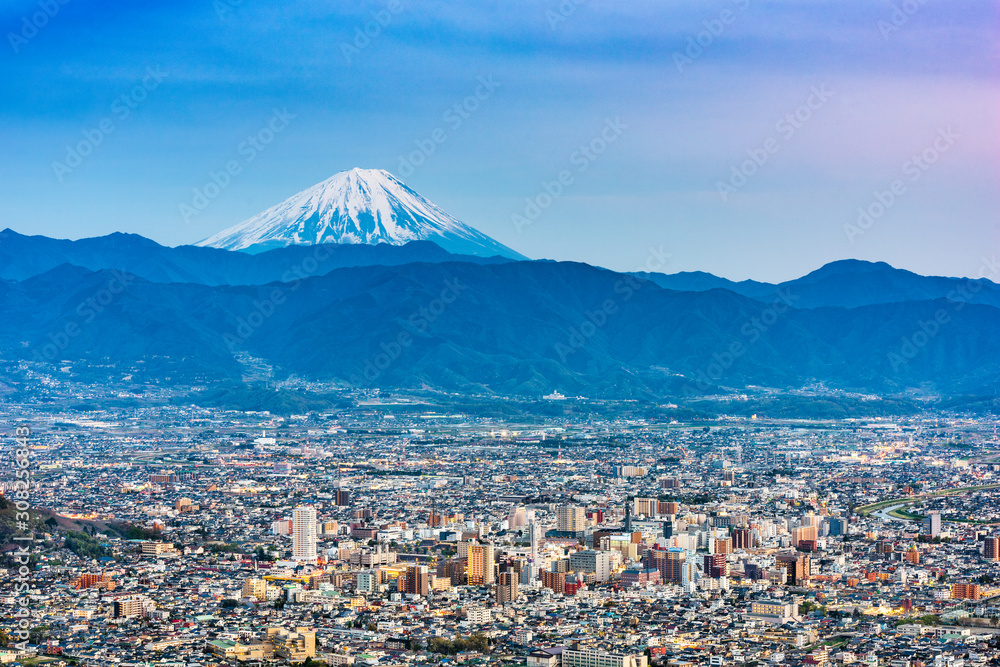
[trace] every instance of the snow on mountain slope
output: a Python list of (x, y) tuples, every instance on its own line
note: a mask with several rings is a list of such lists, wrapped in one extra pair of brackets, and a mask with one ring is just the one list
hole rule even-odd
[(497, 255), (514, 259), (526, 258), (458, 220), (408, 187), (384, 170), (356, 168), (338, 173), (247, 220), (201, 241), (197, 245), (256, 253), (276, 247), (325, 243), (368, 244), (388, 243), (398, 245), (417, 240), (429, 240), (454, 253), (489, 257)]

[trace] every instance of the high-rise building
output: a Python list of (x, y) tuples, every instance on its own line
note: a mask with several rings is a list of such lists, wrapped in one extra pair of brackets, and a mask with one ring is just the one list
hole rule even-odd
[(440, 578), (447, 578), (451, 586), (456, 586), (465, 585), (468, 580), (468, 559), (465, 557), (457, 557), (444, 561), (439, 562), (437, 568), (437, 576)]
[(360, 572), (355, 575), (355, 581), (356, 591), (360, 593), (373, 593), (377, 591), (379, 583), (377, 573), (374, 571), (366, 571), (364, 572)]
[(110, 573), (102, 571), (95, 573), (82, 573), (78, 578), (74, 580), (72, 585), (76, 589), (99, 588), (110, 590), (114, 589), (115, 585), (111, 578)]
[(292, 535), (292, 521), (285, 519), (281, 519), (272, 523), (271, 528), (272, 533), (278, 535)]
[(842, 517), (831, 517), (829, 520), (829, 535), (834, 537), (846, 535), (847, 533), (847, 520)]
[(293, 559), (299, 561), (315, 561), (317, 557), (317, 514), (315, 508), (308, 506), (298, 506), (293, 512), (292, 526), (293, 554)]
[(645, 569), (657, 569), (660, 573), (660, 579), (663, 580), (666, 578), (666, 550), (657, 548), (646, 550), (642, 557), (642, 564)]
[(492, 585), (495, 580), (495, 571), (494, 548), (492, 544), (476, 544), (470, 543), (468, 547), (467, 560), (468, 585)]
[(583, 508), (575, 505), (565, 505), (559, 507), (557, 513), (557, 530), (561, 532), (567, 532), (578, 533), (585, 531), (586, 521), (585, 512)]
[(664, 579), (669, 582), (678, 583), (682, 583), (682, 567), (686, 559), (686, 554), (685, 550), (678, 548), (669, 548), (667, 552), (665, 567)]
[(515, 530), (523, 527), (527, 525), (527, 516), (525, 508), (523, 506), (519, 506), (513, 509), (512, 509), (508, 516), (508, 528), (511, 530)]
[(513, 570), (500, 573), (495, 592), (495, 599), (496, 603), (502, 605), (513, 600), (517, 589), (517, 579)]
[(922, 534), (932, 537), (935, 537), (939, 535), (941, 531), (941, 518), (939, 512), (932, 512), (924, 518), (922, 524)]
[(407, 594), (427, 596), (430, 589), (430, 576), (428, 567), (423, 565), (412, 565), (407, 567), (405, 574), (400, 578), (405, 577), (401, 591)]
[(147, 600), (142, 596), (136, 595), (134, 596), (129, 596), (116, 599), (113, 604), (113, 614), (115, 618), (128, 618), (142, 616), (146, 610)]
[(556, 593), (561, 594), (565, 592), (565, 587), (566, 573), (543, 571), (541, 574), (542, 583), (543, 587), (551, 589)]
[(335, 494), (335, 504), (342, 507), (351, 505), (351, 493), (349, 489), (338, 487)]
[(692, 562), (685, 562), (681, 567), (681, 584), (688, 593), (694, 592), (697, 585), (698, 575), (696, 564)]
[(816, 526), (810, 525), (802, 525), (792, 530), (792, 545), (799, 548), (803, 542), (810, 541), (816, 541), (817, 537), (817, 530)]
[(266, 595), (267, 581), (259, 578), (248, 578), (243, 581), (242, 588), (242, 597), (247, 598), (253, 598), (259, 600), (266, 600)]
[(636, 497), (633, 502), (633, 512), (638, 515), (643, 515), (648, 518), (656, 516), (658, 509), (658, 500), (655, 498), (640, 498)]
[(952, 599), (962, 599), (979, 600), (982, 596), (981, 586), (978, 584), (966, 583), (957, 583), (952, 585)]
[(530, 526), (530, 536), (531, 562), (536, 571), (537, 571), (539, 560), (539, 549), (541, 545), (542, 535), (541, 527), (537, 521), (533, 521)]
[(777, 566), (785, 570), (785, 584), (795, 586), (809, 579), (811, 562), (809, 556), (796, 552), (791, 553), (778, 554), (776, 558)]
[(715, 541), (715, 554), (731, 554), (733, 551), (733, 540), (730, 538), (723, 538)]
[(753, 541), (751, 532), (749, 528), (736, 528), (733, 532), (731, 537), (732, 541), (732, 546), (734, 550), (745, 550), (753, 548)]
[(706, 577), (715, 578), (719, 578), (728, 576), (728, 566), (727, 559), (725, 554), (718, 553), (704, 556), (703, 572)]
[(576, 572), (594, 573), (596, 582), (605, 582), (609, 580), (611, 568), (610, 561), (610, 553), (605, 551), (587, 550), (571, 554), (569, 561), (569, 569)]
[(1000, 560), (1000, 537), (992, 536), (994, 537), (986, 537), (984, 541), (983, 553), (985, 558), (988, 560), (995, 561)]
[(660, 549), (650, 549), (645, 552), (642, 558), (643, 566), (648, 569), (657, 569), (660, 575), (660, 580), (664, 582), (682, 583), (682, 570), (686, 557), (686, 550), (675, 547), (666, 550)]

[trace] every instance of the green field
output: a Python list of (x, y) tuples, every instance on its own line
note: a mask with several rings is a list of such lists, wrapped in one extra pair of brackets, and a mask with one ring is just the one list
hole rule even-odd
[[(945, 496), (956, 495), (976, 491), (1000, 488), (1000, 483), (980, 486), (964, 487), (953, 489), (946, 489), (929, 493), (906, 497), (884, 500), (868, 505), (856, 508), (855, 512), (863, 516), (868, 516), (872, 513), (886, 507), (896, 505), (908, 505), (931, 498)], [(922, 515), (899, 508), (889, 513), (892, 517), (908, 520), (922, 520)], [(975, 523), (979, 522), (967, 519), (968, 520), (952, 520), (956, 522)]]

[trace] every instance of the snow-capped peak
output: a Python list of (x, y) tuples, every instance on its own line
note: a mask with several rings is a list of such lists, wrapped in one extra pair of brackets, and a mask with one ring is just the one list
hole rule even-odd
[(254, 252), (290, 245), (308, 245), (324, 243), (374, 244), (383, 243), (398, 245), (417, 240), (430, 240), (452, 253), (485, 256), (503, 256), (520, 260), (522, 256), (453, 217), (405, 185), (385, 170), (355, 168), (338, 173), (243, 222), (201, 241), (196, 245)]

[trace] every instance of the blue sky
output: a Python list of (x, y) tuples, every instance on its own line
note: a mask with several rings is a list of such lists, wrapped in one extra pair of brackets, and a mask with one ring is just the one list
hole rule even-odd
[[(196, 242), (342, 170), (357, 166), (385, 168), (449, 212), (529, 257), (584, 261), (616, 269), (704, 270), (735, 279), (783, 280), (845, 257), (879, 260), (927, 274), (978, 275), (985, 255), (1000, 254), (1000, 103), (995, 2), (726, 0), (717, 2), (428, 2), (401, 0), (345, 3), (212, 0), (131, 3), (84, 0), (7, 1), (0, 10), (4, 39), (0, 47), (0, 227), (70, 239), (127, 230), (169, 245)], [(550, 201), (543, 186), (567, 171), (572, 180)], [(208, 185), (210, 195), (195, 216), (180, 213)], [(418, 167), (403, 163), (417, 150)], [(238, 174), (220, 176), (234, 162)], [(531, 225), (514, 223), (529, 212)]]

